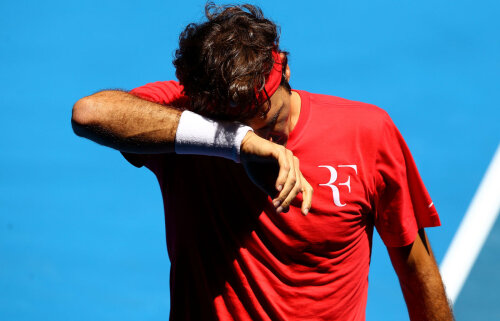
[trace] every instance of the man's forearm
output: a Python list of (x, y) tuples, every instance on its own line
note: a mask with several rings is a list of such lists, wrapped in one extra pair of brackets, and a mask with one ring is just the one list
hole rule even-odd
[(446, 297), (441, 278), (436, 268), (436, 271), (416, 271), (413, 278), (400, 279), (401, 288), (407, 305), (411, 321), (430, 320), (438, 320), (449, 321), (454, 320), (449, 303)]
[[(245, 136), (239, 135), (241, 126), (230, 126), (226, 128), (223, 122), (218, 123), (210, 119), (198, 120), (181, 119), (182, 112), (174, 108), (152, 103), (122, 91), (103, 91), (79, 100), (73, 107), (72, 122), (74, 132), (78, 135), (89, 139), (100, 144), (125, 152), (151, 154), (176, 152), (182, 154), (209, 155), (229, 158), (238, 161), (240, 151), (244, 156), (242, 160), (243, 164), (250, 162), (255, 158), (261, 161), (267, 161), (271, 159), (278, 163), (279, 171), (275, 184), (278, 194), (277, 198), (274, 192), (268, 192), (273, 196), (278, 212), (287, 211), (291, 202), (299, 192), (303, 194), (302, 213), (306, 216), (311, 206), (313, 189), (300, 172), (298, 160), (291, 151), (282, 146), (260, 137), (251, 131), (245, 131)], [(218, 135), (231, 138), (226, 141), (214, 138)], [(207, 138), (204, 132), (197, 133), (200, 128), (208, 128)], [(228, 156), (227, 150), (232, 150), (238, 149), (238, 153), (232, 153)], [(176, 138), (179, 122), (181, 127)], [(207, 127), (207, 123), (212, 124)], [(263, 185), (255, 182), (259, 186)]]
[(122, 91), (103, 91), (81, 99), (73, 106), (72, 123), (73, 129), (76, 134), (103, 145), (122, 151), (136, 153), (164, 153), (173, 152), (175, 136), (180, 117), (181, 111), (174, 108), (160, 105), (141, 99)]
[(402, 248), (389, 248), (389, 253), (394, 267), (398, 275), (401, 287), (407, 306), (411, 321), (425, 321), (429, 320), (436, 321), (449, 321), (454, 320), (453, 315), (446, 296), (442, 280), (425, 232), (421, 230), (415, 241), (412, 245)]

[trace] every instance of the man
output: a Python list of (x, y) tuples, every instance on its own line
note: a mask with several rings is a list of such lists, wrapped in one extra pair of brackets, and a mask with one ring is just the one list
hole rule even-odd
[(179, 83), (172, 81), (156, 82), (135, 89), (130, 92), (104, 91), (81, 99), (74, 105), (72, 123), (77, 134), (118, 150), (135, 166), (149, 168), (158, 178), (164, 199), (168, 253), (171, 261), (171, 320), (364, 320), (366, 303), (372, 232), (375, 225), (386, 245), (399, 278), (411, 320), (452, 320), (439, 273), (423, 228), (441, 224), (403, 139), (386, 113), (375, 106), (333, 97), (292, 90), (288, 83), (290, 76), (286, 52), (279, 51), (279, 37), (276, 25), (266, 19), (258, 8), (248, 5), (219, 7), (209, 4), (206, 8), (207, 22), (188, 25), (182, 34), (174, 62)]

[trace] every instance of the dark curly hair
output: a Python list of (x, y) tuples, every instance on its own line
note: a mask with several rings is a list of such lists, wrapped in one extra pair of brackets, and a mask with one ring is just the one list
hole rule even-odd
[[(271, 21), (265, 18), (260, 8), (249, 4), (217, 6), (210, 1), (205, 7), (206, 21), (198, 24), (192, 23), (188, 25), (179, 37), (179, 47), (176, 51), (173, 63), (176, 68), (176, 75), (191, 103), (190, 110), (209, 117), (220, 119), (244, 121), (254, 117), (260, 113), (265, 115), (268, 104), (259, 102), (256, 93), (264, 88), (265, 77), (269, 74), (274, 63), (272, 55), (273, 50), (279, 50), (279, 27)], [(290, 87), (284, 76), (287, 61), (285, 52), (281, 84), (290, 92)]]

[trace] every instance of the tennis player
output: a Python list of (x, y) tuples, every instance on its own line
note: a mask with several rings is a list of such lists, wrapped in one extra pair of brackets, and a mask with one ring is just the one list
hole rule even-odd
[(386, 112), (374, 105), (291, 89), (287, 52), (280, 50), (278, 26), (264, 17), (260, 9), (252, 5), (216, 6), (210, 3), (206, 7), (206, 20), (188, 25), (182, 33), (174, 61), (178, 81), (156, 81), (129, 91), (102, 91), (81, 99), (74, 105), (72, 123), (76, 134), (120, 151), (132, 165), (150, 169), (158, 177), (164, 201), (167, 244), (171, 265), (171, 320), (365, 320), (372, 233), (375, 227), (386, 245), (401, 286), (411, 320), (453, 320), (440, 275), (424, 228), (440, 225), (439, 217), (404, 140)]

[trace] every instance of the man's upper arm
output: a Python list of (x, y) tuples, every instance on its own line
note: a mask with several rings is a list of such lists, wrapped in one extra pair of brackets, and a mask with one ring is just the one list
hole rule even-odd
[(414, 272), (423, 268), (421, 267), (437, 267), (435, 259), (426, 234), (424, 229), (420, 229), (414, 241), (409, 245), (401, 247), (388, 247), (388, 252), (395, 270), (399, 277), (414, 277)]

